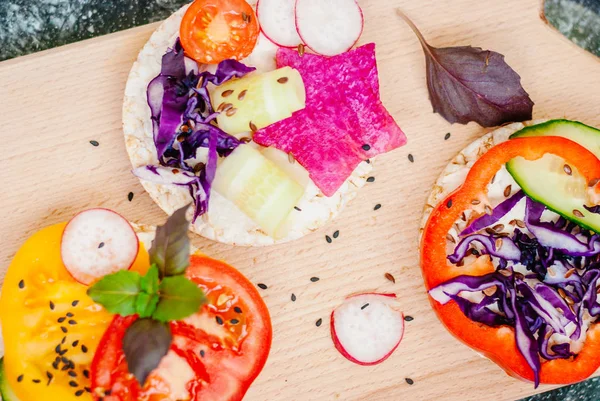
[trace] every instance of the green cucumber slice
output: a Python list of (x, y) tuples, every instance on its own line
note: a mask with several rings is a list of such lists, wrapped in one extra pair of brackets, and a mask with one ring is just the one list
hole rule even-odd
[[(548, 154), (542, 158), (534, 161), (528, 161), (521, 157), (514, 158), (506, 164), (507, 170), (527, 195), (533, 199), (545, 205), (549, 208), (567, 219), (595, 232), (600, 232), (600, 214), (591, 213), (583, 207), (589, 203), (587, 192), (588, 184), (578, 172), (575, 167), (566, 165), (564, 159), (554, 155)], [(594, 128), (579, 122), (561, 119), (562, 120), (551, 120), (547, 122), (527, 127), (511, 135), (510, 139), (525, 137), (544, 136), (558, 136), (567, 138), (583, 146), (600, 158), (600, 130)]]
[(0, 392), (2, 401), (20, 401), (13, 391), (8, 382), (6, 375), (4, 362), (3, 358), (0, 358)]

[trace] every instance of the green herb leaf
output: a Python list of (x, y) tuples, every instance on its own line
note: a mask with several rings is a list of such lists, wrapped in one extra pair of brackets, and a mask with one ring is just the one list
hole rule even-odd
[(137, 295), (135, 306), (137, 314), (142, 318), (146, 318), (151, 317), (156, 309), (159, 300), (159, 296), (157, 293), (153, 294), (149, 294), (142, 292)]
[(172, 277), (167, 277), (163, 279), (159, 286), (160, 300), (152, 317), (157, 320), (164, 322), (183, 319), (197, 312), (206, 301), (203, 291), (194, 283), (183, 276), (176, 276)]
[(189, 222), (186, 218), (186, 213), (190, 205), (187, 205), (173, 213), (167, 220), (165, 225), (157, 227), (156, 234), (149, 252), (150, 256), (150, 261), (158, 266), (160, 278), (178, 275), (184, 273), (189, 264), (190, 248), (190, 243), (187, 234), (189, 226)]
[(155, 294), (158, 292), (159, 280), (159, 272), (158, 268), (156, 264), (152, 264), (145, 276), (142, 276), (140, 286), (141, 286), (141, 290), (147, 294)]
[(104, 277), (87, 290), (87, 294), (97, 303), (102, 305), (107, 311), (124, 316), (131, 315), (136, 313), (136, 299), (141, 290), (140, 286), (141, 276), (136, 272), (122, 270), (113, 274)]
[(127, 363), (129, 372), (134, 375), (142, 387), (143, 387), (149, 374), (159, 365), (161, 360), (167, 353), (171, 345), (172, 337), (169, 325), (150, 319), (138, 319), (127, 329), (123, 341), (123, 349)]

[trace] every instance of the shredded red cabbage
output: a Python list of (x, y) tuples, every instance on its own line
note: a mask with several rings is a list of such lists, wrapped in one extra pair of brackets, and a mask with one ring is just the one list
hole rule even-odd
[[(569, 343), (563, 339), (579, 340), (585, 333), (584, 321), (588, 314), (593, 318), (600, 316), (600, 305), (597, 301), (596, 289), (600, 279), (600, 236), (568, 222), (561, 217), (555, 223), (540, 221), (546, 206), (527, 198), (524, 220), (528, 230), (524, 231), (515, 228), (511, 236), (505, 233), (489, 234), (473, 234), (495, 223), (503, 217), (523, 198), (524, 194), (519, 192), (498, 206), (492, 213), (474, 221), (463, 233), (467, 235), (456, 246), (448, 260), (453, 264), (463, 263), (464, 258), (471, 255), (487, 254), (494, 257), (498, 271), (482, 276), (458, 276), (430, 290), (431, 297), (442, 304), (452, 301), (456, 302), (463, 313), (472, 320), (492, 327), (507, 326), (514, 328), (517, 347), (533, 371), (535, 386), (539, 384), (541, 360), (566, 359), (575, 355)], [(461, 296), (460, 292), (481, 293), (481, 302), (474, 302)], [(513, 269), (519, 264), (529, 272), (524, 275)], [(496, 288), (492, 295), (481, 292), (492, 287)], [(472, 246), (473, 242), (480, 244), (483, 249), (475, 250)], [(554, 333), (565, 337), (556, 337), (550, 342)]]
[[(159, 162), (162, 166), (171, 168), (170, 172), (177, 171), (182, 175), (166, 173), (168, 169), (160, 169), (150, 166), (135, 169), (134, 174), (140, 178), (166, 185), (181, 185), (187, 186), (194, 201), (195, 208), (192, 222), (207, 211), (210, 195), (211, 186), (216, 171), (218, 156), (224, 157), (230, 154), (240, 143), (238, 139), (226, 133), (217, 127), (214, 122), (217, 115), (211, 103), (207, 87), (208, 83), (218, 86), (231, 79), (243, 76), (256, 69), (233, 60), (225, 60), (218, 65), (215, 74), (206, 71), (199, 74), (196, 70), (186, 71), (186, 56), (178, 38), (174, 47), (163, 56), (160, 74), (149, 83), (147, 90), (147, 98), (153, 124), (153, 136)], [(207, 164), (194, 162), (199, 147), (208, 148)], [(188, 183), (182, 184), (182, 180)]]

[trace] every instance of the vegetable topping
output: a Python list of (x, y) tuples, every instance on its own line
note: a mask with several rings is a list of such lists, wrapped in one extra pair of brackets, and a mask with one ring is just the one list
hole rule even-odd
[[(587, 378), (599, 365), (600, 332), (595, 321), (600, 312), (596, 289), (600, 275), (600, 236), (567, 221), (519, 191), (512, 195), (505, 189), (507, 199), (481, 217), (477, 217), (482, 208), (488, 209), (486, 187), (498, 170), (507, 162), (517, 157), (527, 160), (538, 160), (551, 155), (562, 158), (588, 182), (600, 178), (600, 161), (591, 152), (574, 142), (560, 137), (516, 138), (491, 148), (472, 167), (463, 185), (434, 209), (423, 234), (421, 252), (421, 266), (434, 308), (442, 321), (457, 337), (495, 361), (511, 374), (539, 383), (570, 383)], [(466, 211), (472, 217), (460, 234), (461, 240), (456, 246), (450, 232), (457, 221), (464, 221)], [(447, 256), (447, 245), (454, 246), (454, 252)], [(506, 335), (506, 326), (515, 330), (511, 336)]]

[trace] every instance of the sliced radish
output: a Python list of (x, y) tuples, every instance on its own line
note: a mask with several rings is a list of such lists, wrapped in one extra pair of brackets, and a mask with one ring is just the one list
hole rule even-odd
[(297, 47), (302, 41), (296, 29), (295, 18), (295, 6), (296, 0), (259, 0), (256, 10), (261, 29), (265, 36), (272, 42), (279, 46), (286, 47)]
[(138, 253), (139, 242), (134, 230), (128, 221), (117, 213), (107, 209), (98, 208), (84, 211), (78, 214), (68, 222), (62, 235), (61, 248), (61, 255), (63, 263), (71, 275), (79, 282), (86, 285), (91, 284), (103, 276), (122, 270), (128, 270), (134, 262)]
[(351, 49), (361, 36), (363, 29), (364, 21), (361, 8), (355, 0), (297, 0), (295, 8), (296, 20), (296, 28), (303, 42), (316, 53), (328, 56), (340, 54)]
[(348, 297), (345, 302), (333, 311), (331, 315), (331, 333), (335, 346), (341, 354), (349, 360), (360, 365), (372, 365), (380, 363), (389, 357), (401, 342), (404, 331), (404, 316), (398, 309), (398, 304), (394, 294), (383, 294), (367, 293)]

